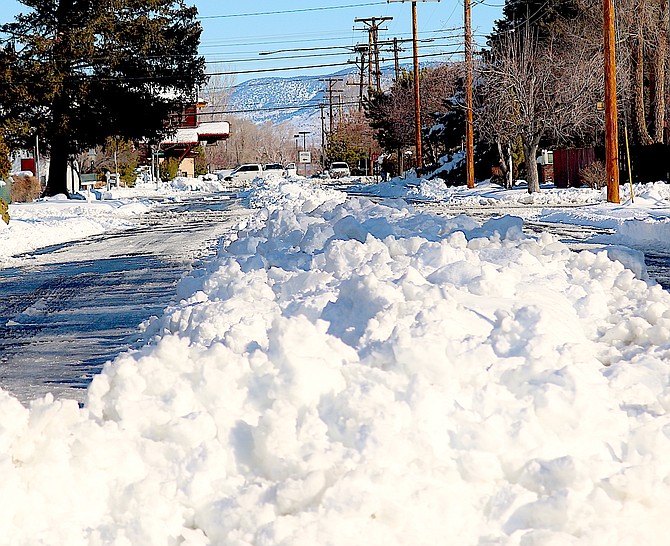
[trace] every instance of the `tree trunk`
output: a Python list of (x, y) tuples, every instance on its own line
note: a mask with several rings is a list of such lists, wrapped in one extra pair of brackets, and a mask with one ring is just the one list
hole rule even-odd
[(658, 29), (658, 41), (654, 51), (653, 66), (653, 76), (652, 80), (653, 84), (650, 91), (651, 119), (651, 136), (654, 142), (659, 143), (663, 143), (663, 134), (665, 122), (665, 109), (666, 105), (665, 96), (665, 64), (668, 51), (668, 21), (669, 15), (668, 4), (668, 0), (661, 0), (660, 7), (660, 13)]
[(540, 190), (538, 170), (536, 157), (539, 144), (539, 137), (533, 137), (529, 139), (525, 137), (522, 137), (522, 141), (524, 154), (524, 161), (527, 173), (527, 177), (528, 193), (533, 193), (541, 191)]
[(509, 189), (513, 188), (514, 182), (514, 168), (513, 163), (512, 146), (508, 141), (507, 146), (507, 156), (508, 164), (507, 183)]
[(506, 142), (504, 150), (500, 138), (496, 138), (496, 142), (498, 153), (498, 159), (503, 181), (503, 186), (509, 190), (513, 185), (512, 180), (513, 175), (512, 170), (512, 157), (510, 144)]
[(498, 161), (501, 172), (503, 185), (506, 188), (508, 188), (508, 170), (506, 158), (503, 149), (501, 141), (499, 137), (496, 138), (496, 143), (498, 154)]
[(69, 196), (67, 185), (68, 158), (67, 143), (61, 137), (55, 139), (51, 146), (51, 156), (48, 175), (48, 181), (42, 196), (52, 196), (62, 194)]
[(68, 38), (68, 17), (73, 11), (73, 0), (61, 0), (57, 5), (55, 13), (57, 23), (56, 27), (57, 39), (53, 49), (54, 58), (64, 60), (59, 63), (60, 89), (55, 95), (51, 106), (52, 110), (51, 130), (49, 131), (50, 139), (50, 163), (47, 184), (42, 195), (47, 197), (62, 194), (69, 196), (67, 185), (67, 178), (70, 150), (70, 126), (68, 113), (70, 108), (68, 95), (65, 91), (67, 76), (71, 72), (69, 43)]
[[(646, 114), (644, 98), (644, 42), (643, 33), (642, 16), (638, 17), (637, 36), (634, 38), (631, 58), (632, 82), (632, 103), (631, 110), (632, 123), (636, 141), (640, 144), (647, 145), (652, 143), (646, 123)], [(640, 6), (640, 15), (644, 10), (644, 1)]]
[(54, 100), (53, 105), (53, 127), (50, 133), (51, 137), (50, 152), (50, 161), (47, 184), (42, 195), (47, 196), (63, 194), (69, 197), (67, 186), (67, 177), (70, 152), (70, 137), (68, 129), (69, 123), (67, 112), (67, 106), (61, 95)]

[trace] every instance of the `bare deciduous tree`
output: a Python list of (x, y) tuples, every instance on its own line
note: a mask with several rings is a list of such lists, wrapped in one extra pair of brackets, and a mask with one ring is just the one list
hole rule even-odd
[(236, 83), (236, 76), (233, 74), (229, 74), (225, 67), (218, 66), (214, 69), (214, 73), (209, 79), (206, 85), (200, 92), (200, 97), (208, 104), (199, 112), (205, 121), (225, 121), (228, 116), (225, 111), (229, 105), (229, 101)]
[(286, 124), (274, 125), (269, 122), (259, 126), (248, 120), (228, 117), (231, 127), (231, 136), (228, 140), (206, 148), (207, 160), (213, 169), (233, 167), (243, 163), (285, 163), (296, 161), (295, 144), (293, 138), (294, 128)]
[(541, 43), (529, 33), (515, 32), (502, 39), (500, 45), (492, 55), (492, 59), (484, 68), (487, 89), (484, 109), (489, 117), (486, 125), (493, 130), (494, 140), (500, 140), (501, 147), (505, 147), (518, 135), (522, 141), (529, 194), (540, 190), (536, 158), (541, 138), (548, 136), (560, 142), (592, 131), (596, 121), (596, 102), (602, 83), (597, 68), (599, 59), (590, 52), (558, 43), (551, 39), (545, 40)]

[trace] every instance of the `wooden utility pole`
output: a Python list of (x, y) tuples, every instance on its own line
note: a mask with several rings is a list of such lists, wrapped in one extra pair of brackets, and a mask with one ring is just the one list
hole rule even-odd
[[(421, 117), (420, 101), (419, 72), (418, 49), (418, 35), (417, 12), (417, 0), (416, 0), (412, 0), (412, 18), (413, 36), (412, 40), (413, 44), (413, 60), (414, 82), (415, 121), (415, 136), (416, 158), (416, 164), (417, 170), (422, 168), (423, 164), (422, 159)], [(387, 2), (403, 2), (406, 0), (387, 0)], [(418, 0), (419, 1), (441, 1), (439, 0)]]
[(347, 82), (347, 85), (354, 85), (358, 87), (358, 108), (359, 112), (363, 112), (363, 101), (365, 82), (365, 70), (366, 62), (365, 55), (369, 50), (369, 46), (365, 44), (357, 44), (354, 48), (354, 52), (361, 56), (357, 58), (356, 63), (359, 70), (359, 83), (351, 83)]
[(473, 64), (472, 43), (471, 20), (471, 5), (470, 0), (464, 0), (465, 52), (466, 72), (465, 91), (466, 123), (466, 180), (468, 188), (475, 188), (474, 175), (474, 147), (473, 124)]
[(354, 23), (360, 23), (364, 24), (366, 28), (362, 29), (353, 29), (356, 30), (368, 31), (368, 43), (369, 47), (368, 54), (368, 61), (369, 67), (368, 82), (369, 88), (372, 88), (373, 78), (373, 71), (375, 76), (376, 91), (381, 91), (381, 76), (379, 52), (379, 30), (388, 30), (381, 28), (381, 24), (394, 18), (390, 17), (372, 17), (370, 18), (358, 18), (354, 19)]
[(604, 61), (605, 83), (605, 137), (606, 159), (607, 193), (607, 202), (620, 203), (619, 188), (618, 143), (616, 69), (615, 44), (614, 11), (613, 0), (604, 0)]
[(400, 49), (398, 44), (398, 40), (395, 36), (393, 39), (394, 67), (394, 71), (395, 79), (397, 82), (400, 74), (400, 70), (399, 57)]
[(418, 56), (418, 35), (417, 12), (417, 3), (413, 0), (412, 5), (413, 46), (413, 59), (414, 81), (415, 122), (416, 159), (417, 171), (423, 167), (422, 156), (421, 120), (420, 97), (419, 65)]
[(341, 90), (335, 90), (333, 85), (344, 80), (337, 78), (326, 78), (318, 80), (328, 84), (328, 89), (327, 89), (329, 101), (329, 131), (332, 135), (333, 129), (333, 92), (341, 92)]
[(327, 163), (327, 153), (325, 131), (325, 104), (321, 103), (319, 105), (320, 110), (321, 124), (321, 147), (322, 151), (321, 158), (321, 165), (323, 169)]

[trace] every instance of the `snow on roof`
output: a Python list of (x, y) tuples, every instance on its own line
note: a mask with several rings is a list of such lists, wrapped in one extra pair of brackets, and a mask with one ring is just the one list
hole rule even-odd
[(217, 135), (221, 135), (221, 136), (230, 134), (230, 123), (223, 121), (216, 122), (204, 122), (199, 125), (197, 129), (198, 134), (201, 136), (205, 135), (210, 136)]
[(183, 129), (178, 129), (172, 134), (167, 136), (160, 144), (198, 144), (199, 138), (198, 130), (194, 128), (181, 128)]
[(225, 122), (208, 122), (202, 123), (196, 128), (183, 128), (177, 129), (175, 133), (167, 136), (161, 143), (166, 145), (173, 144), (191, 144), (196, 145), (201, 141), (213, 137), (227, 137), (230, 133), (230, 123)]

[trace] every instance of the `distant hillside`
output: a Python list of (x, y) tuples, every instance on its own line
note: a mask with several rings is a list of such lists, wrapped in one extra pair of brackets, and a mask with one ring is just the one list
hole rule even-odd
[[(235, 116), (244, 118), (260, 124), (270, 121), (275, 124), (289, 123), (297, 128), (311, 128), (320, 131), (321, 123), (319, 103), (328, 104), (327, 84), (319, 79), (330, 78), (341, 78), (352, 82), (356, 80), (356, 70), (353, 68), (328, 75), (287, 78), (270, 77), (250, 80), (235, 86), (229, 101), (228, 110), (233, 111)], [(384, 85), (388, 85), (392, 80), (392, 69), (384, 69)], [(346, 100), (356, 100), (356, 87), (347, 86), (346, 91), (352, 98)]]

